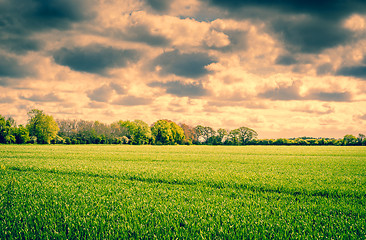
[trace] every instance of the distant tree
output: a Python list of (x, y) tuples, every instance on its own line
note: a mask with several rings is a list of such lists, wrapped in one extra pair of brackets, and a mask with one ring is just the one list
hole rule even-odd
[(345, 135), (343, 139), (343, 145), (356, 145), (357, 143), (357, 138), (355, 136), (351, 135)]
[(42, 110), (34, 109), (28, 112), (28, 121), (27, 128), (29, 131), (30, 136), (34, 136), (37, 137), (37, 142), (40, 143), (45, 143), (49, 144), (51, 141), (51, 139), (55, 138), (59, 129), (57, 124), (53, 117), (49, 115), (46, 115)]
[(0, 143), (6, 143), (6, 140), (5, 140), (8, 133), (6, 121), (5, 116), (4, 118), (1, 114), (0, 116)]
[(234, 145), (243, 145), (247, 144), (258, 136), (257, 132), (252, 129), (245, 127), (241, 127), (237, 129), (235, 129), (230, 131), (229, 136), (229, 141)]
[(126, 136), (132, 144), (133, 140), (134, 142), (134, 133), (136, 129), (136, 125), (131, 121), (127, 120), (128, 121), (119, 121), (116, 123), (118, 126), (118, 133), (120, 137)]
[(18, 127), (14, 129), (14, 134), (16, 141), (17, 145), (18, 144), (28, 143), (30, 141), (29, 130), (21, 125), (18, 126)]
[(155, 122), (151, 128), (151, 130), (155, 140), (155, 144), (159, 145), (163, 144), (164, 145), (172, 144), (173, 142), (173, 136), (171, 131), (170, 124), (167, 120), (157, 120), (159, 121)]
[(288, 145), (288, 139), (283, 138), (280, 138), (276, 139), (273, 143), (273, 145)]
[(357, 141), (358, 145), (366, 145), (364, 144), (366, 139), (364, 134), (361, 134), (361, 132), (358, 136)]
[(195, 127), (195, 131), (199, 142), (203, 143), (204, 144), (209, 144), (209, 140), (216, 134), (216, 132), (213, 128), (206, 126), (199, 125)]
[(68, 138), (76, 136), (78, 132), (78, 121), (76, 120), (61, 120), (59, 119), (55, 121), (57, 122), (59, 129), (58, 134), (59, 136), (64, 138), (68, 137)]
[(152, 133), (150, 128), (148, 124), (141, 120), (134, 120), (133, 123), (135, 124), (134, 139), (134, 144), (148, 144), (151, 142), (152, 138)]
[(15, 135), (17, 130), (15, 121), (12, 117), (6, 118), (0, 115), (0, 143), (8, 143), (6, 144), (16, 143), (16, 140)]
[(58, 135), (50, 141), (52, 142), (50, 143), (55, 144), (65, 144), (66, 143), (64, 138), (63, 138)]
[(229, 132), (227, 144), (232, 145), (240, 145), (239, 136), (239, 131), (238, 129), (234, 129)]
[(220, 143), (218, 144), (223, 144), (221, 143), (225, 142), (226, 138), (228, 137), (229, 131), (225, 129), (221, 128), (219, 129), (218, 129), (216, 134), (218, 142)]
[(183, 129), (178, 125), (175, 122), (171, 121), (170, 122), (170, 126), (173, 138), (174, 144), (183, 144), (185, 139), (185, 135)]
[(152, 125), (151, 130), (154, 137), (155, 143), (155, 144), (162, 145), (160, 144), (165, 145), (180, 144), (184, 143), (185, 137), (185, 135), (183, 129), (175, 123), (169, 120), (163, 119), (164, 120), (159, 120)]
[(247, 144), (247, 143), (253, 139), (257, 138), (258, 135), (257, 132), (252, 129), (245, 127), (240, 127), (239, 129), (238, 127), (239, 139), (240, 143), (243, 145)]
[(308, 139), (307, 142), (308, 140), (309, 144), (314, 146), (315, 145), (319, 145), (319, 143), (318, 139)]
[(322, 138), (318, 140), (318, 145), (326, 145), (326, 140), (323, 138)]
[(183, 123), (184, 124), (179, 124), (179, 125), (182, 129), (184, 131), (185, 139), (185, 144), (194, 144), (198, 142), (198, 140), (194, 127), (188, 125)]
[[(122, 142), (124, 143), (137, 144), (149, 144), (152, 140), (152, 135), (151, 130), (148, 124), (141, 120), (127, 121), (129, 120), (125, 121), (119, 121), (116, 123), (112, 124), (114, 133), (115, 132), (115, 137), (125, 137)], [(128, 140), (125, 139), (127, 138)]]
[(309, 145), (309, 142), (306, 140), (301, 138), (297, 138), (296, 141), (297, 145)]

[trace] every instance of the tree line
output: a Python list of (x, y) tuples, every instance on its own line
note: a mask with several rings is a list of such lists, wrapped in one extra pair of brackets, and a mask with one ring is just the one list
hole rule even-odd
[(365, 135), (361, 134), (356, 137), (352, 135), (346, 135), (341, 139), (319, 138), (317, 139), (305, 137), (288, 139), (283, 138), (275, 139), (257, 139), (258, 135), (256, 131), (247, 127), (242, 127), (231, 130), (221, 128), (216, 130), (208, 126), (199, 125), (195, 126), (191, 126), (183, 123), (179, 124), (166, 119), (158, 120), (150, 126), (142, 120), (126, 121), (121, 120), (111, 124), (107, 124), (97, 121), (73, 120), (56, 120), (50, 115), (45, 114), (42, 110), (34, 109), (28, 112), (28, 121), (26, 126), (21, 125), (17, 125), (13, 118), (6, 118), (0, 115), (0, 143), (11, 144), (23, 144), (27, 143), (50, 144), (123, 144), (142, 145), (146, 144), (157, 145), (189, 145), (193, 144), (198, 145), (338, 145), (366, 145)]

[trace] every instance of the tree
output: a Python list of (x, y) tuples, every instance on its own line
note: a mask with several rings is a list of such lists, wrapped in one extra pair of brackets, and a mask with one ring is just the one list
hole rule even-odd
[(178, 125), (174, 122), (171, 121), (170, 123), (170, 127), (172, 132), (174, 143), (178, 144), (182, 144), (185, 139), (185, 135), (183, 129)]
[(216, 133), (216, 132), (213, 128), (206, 126), (199, 125), (195, 127), (195, 131), (199, 142), (205, 144), (209, 143), (210, 138), (212, 138)]
[(240, 145), (239, 136), (239, 130), (237, 129), (233, 129), (235, 130), (232, 130), (229, 132), (228, 139), (227, 143), (231, 145)]
[(169, 122), (166, 120), (158, 120), (158, 121), (154, 123), (151, 129), (152, 133), (155, 138), (155, 144), (159, 145), (163, 144), (164, 145), (172, 144), (173, 140), (173, 138)]
[(117, 124), (118, 126), (119, 124), (118, 133), (120, 137), (126, 136), (129, 140), (129, 142), (135, 141), (134, 140), (134, 134), (136, 127), (136, 126), (133, 122), (126, 120), (128, 121), (118, 121)]
[(151, 129), (152, 133), (155, 139), (155, 143), (159, 145), (163, 144), (164, 145), (181, 144), (184, 142), (185, 136), (183, 129), (175, 123), (169, 120), (163, 119), (165, 120), (159, 120), (152, 125)]
[(134, 120), (135, 127), (134, 136), (134, 144), (149, 144), (151, 141), (152, 137), (152, 133), (150, 128), (148, 124), (141, 120)]
[(16, 143), (15, 133), (16, 131), (16, 124), (14, 119), (10, 117), (6, 119), (2, 116), (0, 114), (0, 143), (8, 143), (6, 144)]
[(129, 120), (125, 121), (119, 121), (116, 123), (112, 124), (113, 128), (113, 132), (115, 132), (117, 138), (118, 137), (128, 137), (127, 141), (125, 138), (123, 142), (133, 144), (147, 144), (151, 142), (152, 140), (152, 133), (150, 128), (148, 124), (141, 120), (127, 121)]
[(218, 141), (221, 145), (224, 141), (225, 142), (226, 139), (229, 133), (228, 130), (221, 128), (217, 130), (217, 134), (216, 134), (218, 138)]
[(6, 120), (1, 114), (0, 117), (0, 143), (5, 143), (6, 141), (7, 131)]
[(26, 143), (30, 141), (29, 132), (27, 128), (21, 125), (20, 125), (16, 128), (15, 129), (14, 134), (16, 141), (17, 144), (21, 144)]
[(37, 142), (40, 143), (45, 143), (49, 144), (51, 141), (51, 139), (55, 138), (59, 129), (59, 128), (56, 122), (52, 116), (48, 115), (47, 115), (41, 110), (36, 109), (32, 109), (32, 110), (28, 112), (28, 121), (27, 128), (29, 131), (30, 136), (34, 136), (37, 138)]
[(364, 134), (361, 134), (361, 132), (358, 136), (357, 141), (359, 146), (360, 145), (364, 145), (365, 143), (365, 139), (366, 139)]
[(351, 135), (345, 135), (343, 139), (343, 145), (356, 145), (357, 143), (357, 138), (355, 136)]
[(248, 144), (251, 140), (256, 138), (258, 136), (257, 132), (252, 129), (245, 127), (241, 127), (237, 129), (235, 129), (230, 131), (229, 136), (231, 142), (235, 145), (243, 145)]
[(257, 138), (258, 135), (257, 132), (252, 129), (245, 127), (241, 127), (238, 129), (239, 135), (239, 139), (241, 144), (246, 144), (253, 139)]
[(198, 142), (197, 136), (195, 130), (195, 128), (186, 124), (182, 123), (183, 124), (179, 124), (179, 125), (182, 129), (184, 131), (185, 139), (185, 143), (188, 144), (193, 144)]

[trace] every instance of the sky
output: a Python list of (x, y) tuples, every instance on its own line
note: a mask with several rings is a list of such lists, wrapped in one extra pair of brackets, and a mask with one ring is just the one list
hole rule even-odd
[(162, 118), (194, 126), (199, 125), (230, 129), (245, 126), (256, 130), (261, 138), (299, 137), (303, 136), (340, 138), (347, 134), (366, 133), (366, 0), (326, 0), (320, 1), (266, 0), (260, 1), (244, 0), (58, 0), (0, 0), (0, 115), (11, 116), (20, 124), (26, 124), (28, 111), (34, 108), (43, 110), (57, 119), (72, 119), (95, 120), (107, 123), (123, 120), (140, 119), (150, 124)]

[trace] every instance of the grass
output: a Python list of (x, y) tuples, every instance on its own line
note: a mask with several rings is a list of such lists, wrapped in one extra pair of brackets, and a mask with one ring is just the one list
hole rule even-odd
[(127, 238), (152, 239), (193, 238), (200, 239), (366, 239), (366, 147), (342, 147), (324, 146), (320, 147), (250, 146), (240, 147), (172, 146), (52, 145), (0, 145), (0, 239), (118, 239)]

